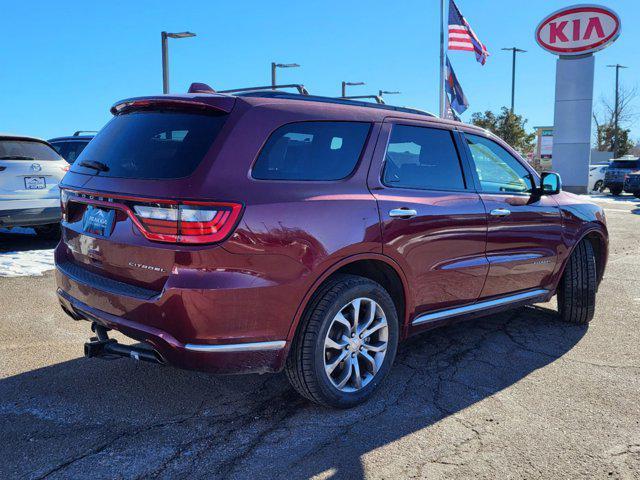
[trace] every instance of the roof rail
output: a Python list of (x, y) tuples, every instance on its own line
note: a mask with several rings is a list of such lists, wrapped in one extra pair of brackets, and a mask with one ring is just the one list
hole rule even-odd
[(79, 136), (84, 133), (91, 133), (96, 134), (99, 132), (95, 131), (77, 131), (72, 135), (75, 136)]
[(303, 84), (286, 84), (284, 85), (272, 85), (264, 86), (248, 87), (226, 90), (217, 91), (220, 93), (238, 93), (258, 91), (273, 91), (281, 89), (290, 88), (295, 88), (300, 95), (309, 95), (309, 93)]
[(363, 95), (359, 96), (354, 96), (336, 97), (336, 98), (348, 100), (369, 99), (373, 99), (375, 100), (377, 104), (382, 104), (384, 105), (385, 103), (382, 97), (378, 95)]
[(312, 101), (336, 104), (373, 108), (422, 115), (432, 117), (436, 117), (436, 115), (427, 111), (411, 108), (382, 104), (346, 99), (339, 97), (327, 97), (312, 95), (301, 95), (287, 92), (269, 91), (249, 91), (245, 93), (241, 92), (238, 96), (262, 97), (269, 98), (279, 98), (306, 101)]

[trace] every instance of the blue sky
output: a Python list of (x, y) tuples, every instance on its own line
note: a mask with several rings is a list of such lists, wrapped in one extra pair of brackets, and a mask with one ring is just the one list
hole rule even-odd
[[(351, 94), (371, 94), (380, 89), (401, 90), (392, 103), (437, 111), (438, 85), (438, 0), (285, 2), (281, 1), (111, 1), (107, 2), (45, 1), (18, 2), (2, 0), (2, 40), (0, 44), (0, 130), (49, 138), (69, 134), (78, 129), (99, 129), (110, 118), (109, 107), (119, 98), (162, 93), (160, 31), (196, 31), (197, 38), (170, 41), (171, 92), (185, 92), (192, 81), (205, 82), (218, 89), (264, 84), (270, 82), (270, 62), (297, 62), (303, 67), (279, 71), (281, 82), (303, 82), (313, 94), (339, 96), (341, 80), (364, 81), (367, 85), (350, 89)], [(492, 54), (484, 67), (476, 62), (471, 52), (450, 52), (450, 59), (471, 105), (468, 112), (495, 110), (510, 103), (511, 53), (499, 50), (514, 45), (529, 51), (518, 58), (516, 97), (516, 111), (529, 119), (528, 126), (553, 124), (555, 59), (535, 44), (533, 32), (538, 22), (549, 13), (574, 2), (562, 1), (457, 0), (459, 8)], [(632, 88), (640, 82), (640, 30), (631, 23), (640, 17), (640, 3), (636, 0), (600, 1), (622, 16), (622, 34), (616, 43), (596, 55), (595, 104), (602, 95), (613, 95), (614, 72), (605, 65), (620, 62), (631, 67), (622, 72), (622, 83)], [(632, 137), (640, 140), (640, 127), (632, 128)]]

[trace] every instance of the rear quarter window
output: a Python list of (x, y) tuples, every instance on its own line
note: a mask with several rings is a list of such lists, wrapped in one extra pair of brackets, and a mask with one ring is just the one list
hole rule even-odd
[[(73, 164), (71, 170), (75, 172), (109, 177), (151, 179), (172, 179), (186, 177), (192, 174), (203, 159), (222, 128), (227, 117), (223, 114), (208, 114), (167, 111), (140, 111), (118, 115), (111, 120), (88, 144)], [(93, 169), (82, 166), (83, 162), (99, 162), (107, 166), (109, 170), (97, 172)]]
[(371, 125), (363, 122), (299, 122), (285, 125), (277, 129), (269, 138), (260, 153), (252, 169), (252, 178), (266, 180), (328, 181), (343, 179), (353, 172), (363, 150)]

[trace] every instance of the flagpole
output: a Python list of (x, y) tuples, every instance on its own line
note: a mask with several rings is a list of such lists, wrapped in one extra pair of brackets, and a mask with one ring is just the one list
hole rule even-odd
[(445, 0), (441, 0), (440, 11), (440, 66), (439, 89), (439, 110), (440, 118), (445, 118), (445, 92), (444, 88), (445, 76), (445, 45), (444, 24)]

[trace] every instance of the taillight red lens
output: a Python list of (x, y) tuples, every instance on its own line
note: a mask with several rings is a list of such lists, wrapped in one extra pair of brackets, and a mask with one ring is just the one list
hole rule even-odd
[(178, 204), (136, 204), (132, 206), (136, 217), (139, 221), (142, 232), (148, 239), (168, 242), (197, 244), (219, 242), (225, 239), (234, 227), (239, 217), (242, 205), (232, 203), (213, 203), (186, 202)]

